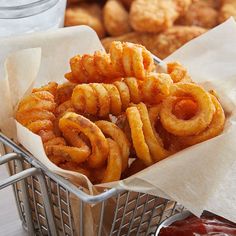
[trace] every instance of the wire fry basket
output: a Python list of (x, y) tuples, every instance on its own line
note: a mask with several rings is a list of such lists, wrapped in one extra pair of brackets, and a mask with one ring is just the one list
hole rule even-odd
[[(5, 136), (0, 133), (0, 141), (3, 145), (5, 154), (0, 157), (0, 164), (8, 163), (10, 168), (11, 176), (0, 182), (0, 190), (12, 184), (21, 220), (24, 227), (28, 232), (29, 235), (66, 235), (70, 236), (75, 235), (87, 235), (86, 230), (89, 226), (86, 220), (86, 212), (89, 207), (96, 205), (99, 211), (96, 211), (97, 224), (96, 229), (93, 233), (95, 235), (105, 235), (103, 228), (108, 218), (111, 219), (106, 230), (107, 235), (149, 235), (154, 232), (160, 223), (167, 218), (183, 210), (177, 203), (171, 201), (146, 194), (107, 188), (104, 192), (94, 196), (88, 194), (65, 179), (55, 174), (50, 172), (32, 156)], [(72, 196), (78, 200), (79, 204), (76, 210), (71, 200)], [(109, 203), (112, 199), (113, 205), (112, 214)], [(79, 218), (79, 223), (74, 220)]]

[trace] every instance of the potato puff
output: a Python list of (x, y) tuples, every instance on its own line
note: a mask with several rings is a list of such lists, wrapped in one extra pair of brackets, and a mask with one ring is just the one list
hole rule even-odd
[(218, 18), (218, 14), (217, 10), (212, 7), (208, 2), (201, 0), (197, 0), (199, 1), (194, 1), (189, 8), (189, 9), (183, 17), (179, 19), (178, 23), (184, 25), (194, 25), (206, 28), (212, 28), (217, 25)]
[(222, 0), (222, 4), (220, 9), (218, 21), (220, 22), (218, 23), (221, 23), (228, 19), (228, 18), (232, 16), (236, 19), (236, 1), (234, 0)]
[(206, 32), (206, 29), (200, 27), (194, 26), (175, 26), (171, 28), (158, 35), (158, 36), (153, 44), (155, 44), (156, 50), (156, 54), (159, 58), (164, 59), (186, 43), (191, 40)]
[(93, 3), (95, 4), (80, 4), (82, 5), (72, 7), (67, 9), (65, 15), (65, 26), (85, 25), (87, 25), (94, 29), (100, 38), (104, 37), (105, 35), (105, 31), (104, 27), (102, 23), (102, 12), (101, 7), (97, 4)]
[(131, 31), (131, 28), (129, 24), (129, 15), (127, 11), (123, 5), (117, 0), (111, 0), (107, 1), (103, 9), (103, 17), (104, 25), (108, 33), (113, 36), (118, 36), (127, 33)]
[(129, 9), (131, 6), (132, 2), (134, 2), (134, 0), (120, 0), (123, 4), (123, 5)]
[[(217, 9), (215, 10), (219, 10), (219, 9), (221, 5), (221, 0), (202, 0), (200, 1), (204, 1), (208, 6)], [(198, 1), (200, 0), (193, 0), (193, 2)]]
[(135, 0), (131, 6), (130, 13), (130, 19), (131, 25), (136, 31), (143, 32), (151, 32), (156, 33), (166, 29), (172, 26), (175, 20), (187, 10), (192, 0)]
[(179, 14), (179, 15), (183, 15), (185, 13), (189, 10), (189, 6), (190, 6), (193, 0), (174, 0), (172, 1), (176, 4), (176, 8)]
[(176, 12), (176, 7), (175, 3), (171, 0), (135, 0), (131, 6), (130, 13), (130, 19), (131, 25), (133, 29), (139, 32), (159, 32), (163, 30), (172, 26), (174, 21), (179, 17), (177, 10)]
[(180, 47), (192, 39), (207, 31), (205, 29), (200, 27), (195, 26), (189, 27), (191, 26), (174, 26), (160, 34), (143, 33), (135, 32), (130, 33), (117, 37), (109, 37), (102, 39), (102, 44), (107, 51), (110, 47), (111, 43), (115, 40), (123, 42), (130, 42), (140, 44), (145, 46), (149, 51), (157, 56), (162, 59), (168, 56)]

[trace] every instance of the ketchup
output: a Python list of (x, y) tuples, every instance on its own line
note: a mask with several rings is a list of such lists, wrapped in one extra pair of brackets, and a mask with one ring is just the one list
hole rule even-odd
[(159, 234), (157, 235), (162, 236), (205, 236), (209, 235), (220, 236), (236, 236), (236, 224), (233, 223), (221, 217), (213, 215), (206, 215), (199, 218), (198, 218), (194, 216), (190, 216), (183, 220), (174, 222), (173, 224), (165, 228), (162, 228)]

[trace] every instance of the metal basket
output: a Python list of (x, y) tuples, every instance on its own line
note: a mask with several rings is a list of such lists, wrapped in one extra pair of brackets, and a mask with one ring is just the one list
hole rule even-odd
[[(167, 218), (180, 212), (184, 209), (175, 202), (147, 194), (114, 189), (106, 189), (104, 192), (97, 195), (88, 195), (82, 188), (78, 188), (67, 180), (51, 172), (40, 162), (24, 149), (16, 144), (0, 132), (0, 145), (3, 145), (4, 155), (0, 159), (0, 164), (8, 163), (11, 176), (0, 182), (0, 190), (10, 185), (13, 185), (14, 193), (23, 227), (27, 230), (29, 235), (66, 235), (71, 236), (76, 235), (80, 236), (85, 235), (89, 235), (86, 229), (88, 222), (86, 218), (86, 211), (96, 205), (96, 226), (93, 235), (103, 236), (104, 235), (116, 236), (125, 235), (149, 235), (155, 232), (158, 226)], [(153, 55), (156, 65), (160, 64), (161, 60)], [(79, 204), (75, 206), (71, 199), (76, 199)], [(106, 225), (106, 231), (104, 232), (104, 225)]]
[[(109, 214), (110, 224), (106, 235), (147, 235), (154, 233), (159, 224), (165, 219), (182, 210), (175, 202), (142, 193), (139, 193), (114, 189), (108, 189), (98, 195), (93, 196), (85, 193), (82, 188), (78, 188), (65, 179), (49, 171), (31, 155), (2, 134), (0, 132), (0, 142), (4, 145), (5, 155), (0, 158), (0, 164), (8, 163), (10, 167), (11, 176), (0, 182), (0, 190), (8, 186), (13, 185), (16, 200), (18, 208), (23, 225), (30, 235), (85, 235), (86, 219), (86, 208), (92, 206), (99, 206), (96, 216), (97, 220), (97, 226), (95, 235), (105, 235), (103, 229), (104, 221), (107, 217), (107, 209), (110, 209), (109, 202), (112, 198), (113, 206), (112, 213)], [(79, 222), (75, 222), (75, 214), (71, 209), (75, 207), (71, 201), (71, 195), (79, 200), (79, 205), (77, 211)]]

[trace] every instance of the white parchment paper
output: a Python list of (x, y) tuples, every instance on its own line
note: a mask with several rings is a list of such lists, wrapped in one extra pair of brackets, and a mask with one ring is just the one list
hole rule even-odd
[[(184, 150), (152, 166), (125, 180), (104, 185), (119, 188), (143, 192), (172, 199), (182, 204), (199, 217), (204, 210), (209, 210), (230, 220), (236, 222), (236, 127), (235, 123), (236, 99), (236, 23), (231, 19), (187, 44), (165, 60), (167, 61), (179, 61), (187, 68), (194, 81), (201, 83), (206, 88), (216, 89), (226, 112), (227, 118), (225, 130), (220, 136)], [(69, 57), (79, 53), (90, 53), (102, 47), (94, 33), (86, 27), (77, 27), (69, 29), (64, 29), (54, 32), (35, 35), (30, 38), (24, 37), (9, 43), (0, 41), (0, 48), (4, 45), (7, 53), (23, 48), (40, 47), (42, 51), (41, 58), (39, 49), (29, 49), (12, 56), (8, 59), (5, 65), (6, 72), (0, 70), (0, 87), (7, 91), (0, 101), (0, 106), (4, 108), (0, 114), (0, 127), (8, 133), (9, 127), (6, 128), (6, 123), (13, 119), (14, 106), (18, 101), (32, 86), (32, 78), (36, 80), (36, 85), (42, 85), (49, 81), (62, 81), (64, 73), (68, 71)], [(67, 177), (72, 175), (71, 181), (77, 184), (91, 186), (88, 180), (80, 174), (62, 170), (51, 163), (46, 157), (39, 137), (33, 134), (19, 124), (17, 124), (17, 138), (23, 145), (52, 171)], [(25, 74), (28, 78), (29, 83), (20, 92), (8, 88), (20, 82), (17, 74), (21, 71), (21, 77)], [(21, 63), (28, 57), (32, 58), (28, 62), (30, 75), (20, 70), (21, 66), (16, 59), (16, 55)], [(18, 73), (11, 73), (11, 67), (17, 68)], [(36, 79), (37, 68), (41, 68)], [(8, 135), (14, 135), (14, 129)]]

